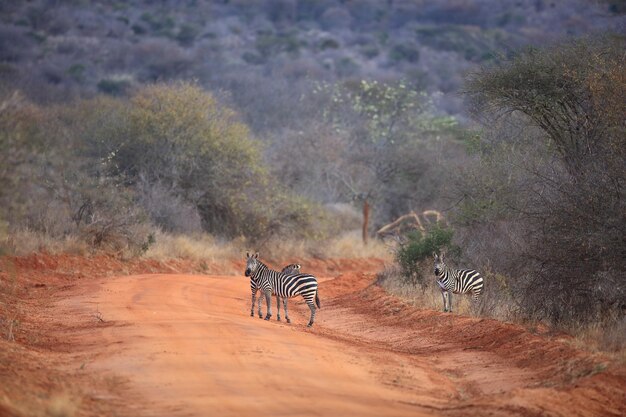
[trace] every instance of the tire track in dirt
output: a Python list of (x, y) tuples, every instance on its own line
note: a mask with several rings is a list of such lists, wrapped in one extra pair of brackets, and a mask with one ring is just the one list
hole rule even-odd
[(325, 314), (319, 320), (322, 335), (364, 346), (373, 346), (396, 353), (403, 353), (417, 361), (426, 359), (428, 367), (447, 379), (456, 389), (455, 398), (439, 410), (451, 415), (483, 415), (558, 416), (621, 416), (626, 414), (626, 372), (623, 365), (615, 364), (606, 371), (607, 359), (574, 349), (567, 341), (567, 335), (562, 339), (531, 334), (521, 326), (489, 319), (465, 317), (415, 308), (388, 294), (376, 284), (374, 274), (348, 273), (320, 285), (320, 293), (327, 293)]
[[(317, 336), (316, 329), (306, 330), (300, 312), (292, 325), (269, 322), (249, 317), (248, 281), (239, 277), (164, 275), (147, 275), (116, 278), (103, 282), (97, 294), (84, 296), (71, 302), (76, 310), (96, 301), (104, 318), (117, 324), (105, 327), (90, 336), (82, 334), (74, 343), (86, 343), (93, 348), (95, 339), (100, 340), (102, 351), (95, 348), (93, 361), (87, 365), (95, 371), (115, 374), (128, 381), (133, 400), (144, 406), (137, 413), (148, 415), (324, 415), (358, 415), (369, 416), (392, 415), (432, 415), (431, 408), (411, 405), (412, 393), (398, 390), (377, 378), (386, 368), (378, 363), (379, 357), (344, 343)], [(432, 385), (431, 379), (421, 380), (425, 375), (422, 370), (414, 374), (408, 372), (416, 387)], [(398, 366), (411, 365), (399, 354)], [(434, 393), (427, 389), (423, 392), (427, 397)], [(442, 397), (440, 390), (436, 390), (437, 397)]]
[[(559, 342), (527, 333), (522, 327), (488, 320), (463, 317), (416, 309), (389, 295), (373, 283), (373, 275), (349, 273), (334, 279), (320, 279), (321, 307), (315, 327), (307, 330), (308, 309), (301, 301), (290, 302), (291, 325), (276, 322), (275, 300), (271, 323), (250, 317), (249, 280), (239, 276), (143, 275), (108, 279), (60, 304), (62, 309), (84, 315), (96, 306), (109, 325), (69, 336), (73, 345), (83, 347), (90, 354), (89, 370), (118, 376), (126, 388), (126, 394), (111, 401), (132, 402), (137, 415), (301, 415), (418, 416), (422, 415), (569, 416), (624, 415), (626, 409), (624, 367), (592, 374), (598, 361)], [(568, 375), (567, 366), (582, 370), (583, 376)]]

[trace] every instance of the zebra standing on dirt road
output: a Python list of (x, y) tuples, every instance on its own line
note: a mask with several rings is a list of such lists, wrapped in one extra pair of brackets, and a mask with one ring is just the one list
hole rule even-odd
[(445, 254), (438, 255), (433, 252), (434, 260), (434, 272), (437, 278), (437, 282), (442, 292), (444, 307), (444, 312), (452, 312), (452, 297), (451, 293), (459, 294), (463, 294), (471, 292), (475, 301), (478, 301), (480, 295), (483, 289), (484, 285), (483, 277), (476, 271), (472, 269), (454, 269), (450, 268), (445, 264), (444, 259)]
[[(250, 316), (253, 317), (254, 315), (254, 309), (256, 298), (257, 292), (262, 289), (259, 287), (255, 278), (250, 277), (250, 283), (252, 299), (251, 312)], [(289, 264), (283, 268), (281, 272), (285, 274), (294, 274), (300, 272), (301, 264)], [(259, 295), (258, 302), (258, 311), (259, 319), (263, 317), (261, 308), (263, 297)], [(277, 296), (278, 311), (277, 320), (281, 321), (280, 320), (280, 298)], [(287, 302), (284, 298), (285, 310), (285, 314), (287, 315)], [(287, 316), (287, 323), (290, 322)]]
[[(318, 294), (318, 284), (316, 279), (313, 275), (300, 273), (289, 275), (269, 269), (265, 264), (258, 259), (258, 253), (251, 255), (247, 254), (247, 261), (245, 275), (257, 280), (257, 285), (265, 294), (267, 305), (267, 314), (264, 320), (269, 320), (271, 316), (271, 303), (270, 299), (272, 293), (285, 299), (301, 295), (311, 310), (311, 314), (309, 322), (307, 326), (311, 327), (314, 322), (316, 308), (315, 303), (319, 309), (320, 305)], [(287, 320), (290, 321), (285, 311)]]

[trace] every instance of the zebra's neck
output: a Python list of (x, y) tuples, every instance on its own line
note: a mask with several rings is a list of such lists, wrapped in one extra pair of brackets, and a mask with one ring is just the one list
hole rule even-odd
[(268, 271), (270, 269), (262, 262), (257, 260), (258, 264), (257, 268), (255, 269), (254, 273), (251, 274), (251, 278), (252, 277), (256, 280), (264, 271)]
[(437, 276), (437, 279), (441, 286), (444, 288), (450, 289), (453, 285), (455, 277), (452, 270), (446, 266), (448, 265), (443, 264), (441, 274)]

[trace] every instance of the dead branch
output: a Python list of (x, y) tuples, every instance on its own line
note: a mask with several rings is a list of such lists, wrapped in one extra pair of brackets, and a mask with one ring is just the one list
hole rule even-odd
[[(390, 233), (396, 233), (402, 224), (404, 223), (408, 226), (416, 229), (425, 234), (426, 229), (420, 219), (420, 215), (413, 211), (401, 216), (394, 221), (382, 227), (376, 232), (378, 236)], [(444, 219), (443, 215), (438, 210), (426, 210), (421, 213), (421, 216), (426, 220), (428, 220), (428, 216), (434, 216), (436, 224)]]
[(409, 223), (409, 225), (423, 232), (426, 232), (420, 220), (418, 215), (413, 211), (411, 212), (400, 217), (394, 221), (382, 227), (377, 231), (377, 235), (381, 235), (387, 233), (396, 228), (406, 220), (409, 219), (413, 220), (413, 224)]

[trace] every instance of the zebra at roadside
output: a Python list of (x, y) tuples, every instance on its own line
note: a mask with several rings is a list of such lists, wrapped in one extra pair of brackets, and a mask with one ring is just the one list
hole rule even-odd
[[(258, 259), (258, 253), (251, 255), (247, 253), (247, 259), (245, 275), (250, 277), (256, 280), (258, 287), (262, 290), (265, 295), (267, 304), (267, 313), (265, 320), (271, 319), (271, 294), (273, 293), (284, 299), (290, 298), (301, 295), (311, 310), (311, 314), (309, 322), (307, 326), (311, 327), (314, 322), (316, 309), (315, 304), (320, 309), (320, 304), (318, 294), (318, 284), (316, 278), (312, 275), (299, 273), (287, 275), (283, 273), (269, 269), (265, 264)], [(285, 312), (288, 320), (287, 309)]]
[(472, 269), (454, 269), (447, 266), (444, 261), (445, 254), (438, 255), (433, 252), (434, 260), (434, 272), (437, 279), (437, 283), (441, 289), (444, 306), (444, 312), (452, 312), (452, 293), (461, 294), (472, 293), (474, 301), (478, 301), (484, 286), (484, 281), (480, 273)]
[[(257, 293), (260, 289), (257, 284), (257, 280), (251, 277), (250, 276), (251, 297), (252, 299), (251, 312), (250, 316), (253, 317), (256, 298)], [(289, 264), (283, 268), (281, 272), (285, 274), (292, 274), (300, 272), (301, 264)], [(262, 308), (261, 308), (263, 297), (259, 295), (258, 302), (258, 314), (259, 318), (263, 318), (262, 312)], [(278, 313), (277, 318), (280, 322), (280, 298), (277, 296)], [(285, 314), (287, 314), (286, 299), (284, 300), (285, 308)], [(288, 323), (291, 321), (286, 317)]]

